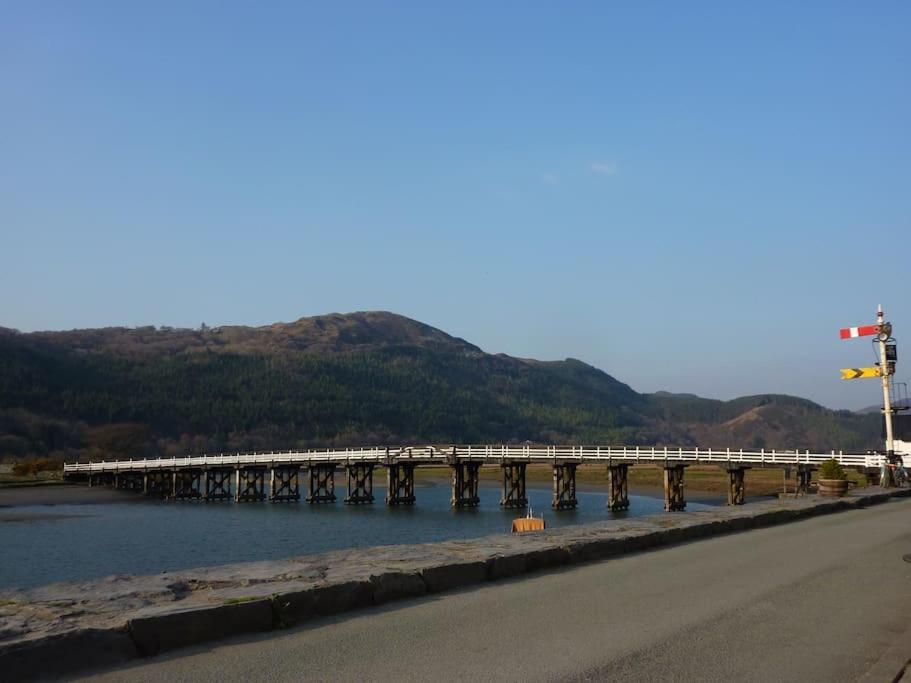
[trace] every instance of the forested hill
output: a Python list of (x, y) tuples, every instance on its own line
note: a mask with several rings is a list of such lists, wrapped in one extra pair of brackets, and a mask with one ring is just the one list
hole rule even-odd
[(545, 362), (484, 353), (470, 343), (408, 318), (383, 311), (314, 317), (257, 328), (237, 326), (198, 329), (112, 328), (23, 334), (0, 327), (0, 459), (45, 456), (68, 459), (141, 456), (336, 445), (447, 442), (639, 444), (803, 448), (874, 448), (879, 442), (879, 416), (827, 410), (811, 402), (787, 396), (755, 396), (722, 403), (690, 395), (640, 394), (602, 371), (576, 360)]

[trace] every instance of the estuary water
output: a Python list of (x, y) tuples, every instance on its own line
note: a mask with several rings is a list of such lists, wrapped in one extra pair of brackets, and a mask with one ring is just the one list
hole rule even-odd
[[(125, 493), (101, 504), (16, 505), (0, 509), (0, 588), (30, 587), (61, 581), (85, 580), (115, 574), (146, 574), (211, 565), (282, 558), (344, 548), (417, 543), (482, 536), (510, 531), (512, 520), (525, 512), (499, 508), (500, 486), (480, 484), (480, 506), (472, 509), (451, 509), (448, 484), (427, 482), (415, 485), (417, 504), (411, 507), (385, 507), (382, 487), (375, 488), (376, 502), (371, 505), (344, 505), (345, 486), (336, 487), (337, 503), (319, 505), (306, 504), (165, 502)], [(577, 510), (556, 512), (550, 509), (551, 489), (528, 487), (527, 494), (536, 516), (544, 515), (548, 528), (657, 513), (664, 508), (660, 498), (630, 494), (630, 510), (620, 514), (606, 510), (607, 492), (579, 490)], [(711, 505), (688, 501), (687, 510), (705, 509)]]

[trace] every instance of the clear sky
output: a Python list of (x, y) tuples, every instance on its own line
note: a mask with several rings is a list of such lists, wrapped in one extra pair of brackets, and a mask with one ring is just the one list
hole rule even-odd
[[(262, 324), (322, 313), (385, 309), (419, 319), (495, 352), (546, 359), (579, 357), (643, 391), (670, 390), (721, 398), (763, 392), (794, 393), (833, 407), (861, 407), (878, 401), (876, 381), (842, 382), (837, 369), (873, 361), (868, 340), (839, 341), (840, 326), (872, 323), (877, 303), (883, 304), (900, 340), (911, 339), (911, 137), (911, 4), (904, 2), (569, 2), (147, 2), (3, 0), (0, 17), (0, 325), (26, 330), (118, 325)], [(900, 344), (899, 377), (910, 377), (911, 348)]]

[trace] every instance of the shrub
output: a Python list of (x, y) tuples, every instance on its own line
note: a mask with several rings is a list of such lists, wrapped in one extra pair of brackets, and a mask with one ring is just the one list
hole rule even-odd
[(839, 462), (833, 458), (825, 461), (821, 465), (819, 471), (819, 479), (842, 480), (847, 479), (847, 473)]
[(37, 476), (38, 472), (54, 471), (62, 468), (61, 462), (53, 459), (44, 458), (15, 463), (12, 467), (13, 473), (18, 476)]
[(23, 462), (19, 463), (14, 463), (12, 467), (12, 471), (14, 475), (19, 476), (26, 476), (31, 474), (31, 469), (29, 463)]

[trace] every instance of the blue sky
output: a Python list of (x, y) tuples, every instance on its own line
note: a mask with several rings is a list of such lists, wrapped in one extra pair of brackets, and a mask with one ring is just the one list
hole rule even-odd
[(0, 290), (0, 324), (25, 330), (117, 325), (262, 324), (328, 312), (385, 309), (420, 319), (495, 352), (547, 359), (578, 357), (643, 390), (687, 391), (720, 398), (763, 392), (794, 393), (833, 407), (861, 407), (879, 400), (876, 382), (841, 382), (837, 368), (871, 363), (869, 342), (838, 340), (840, 326), (871, 323), (877, 303), (883, 303), (900, 342), (911, 325), (908, 264), (911, 242), (909, 3), (669, 3), (445, 3), (7, 2), (0, 4)]

